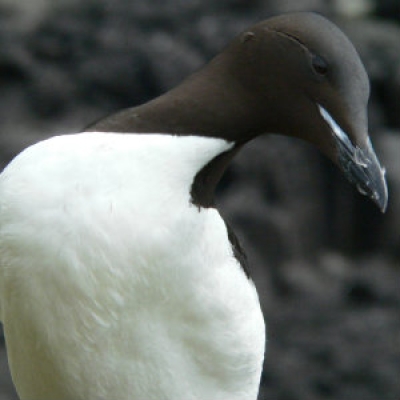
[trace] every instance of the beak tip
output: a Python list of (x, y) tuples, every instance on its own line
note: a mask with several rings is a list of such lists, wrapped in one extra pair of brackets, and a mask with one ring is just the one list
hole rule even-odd
[(387, 209), (388, 201), (388, 191), (386, 181), (384, 175), (383, 177), (383, 188), (382, 193), (381, 195), (377, 194), (375, 200), (376, 203), (382, 213), (385, 213)]
[(379, 199), (375, 200), (375, 202), (379, 208), (382, 214), (384, 214), (385, 213), (387, 209), (387, 205), (388, 203), (387, 198), (383, 199)]
[[(360, 193), (365, 195), (371, 199), (375, 203), (382, 213), (386, 212), (388, 204), (388, 191), (387, 184), (385, 176), (385, 168), (380, 169), (379, 164), (374, 164), (379, 167), (379, 173), (374, 174), (376, 178), (372, 180), (373, 184), (372, 186), (370, 185), (357, 184), (357, 187)], [(377, 169), (374, 170), (377, 171)]]

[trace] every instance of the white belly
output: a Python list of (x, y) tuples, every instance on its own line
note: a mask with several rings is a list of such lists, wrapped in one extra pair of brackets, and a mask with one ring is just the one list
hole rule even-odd
[(190, 203), (190, 185), (196, 172), (217, 154), (228, 149), (229, 145), (221, 140), (190, 137), (185, 138), (151, 135), (84, 134), (51, 140), (30, 149), (11, 164), (0, 178), (0, 207), (1, 218), (0, 241), (0, 315), (3, 321), (13, 379), (22, 400), (95, 400), (108, 399), (131, 400), (190, 399), (207, 400), (256, 400), (264, 350), (264, 325), (254, 285), (246, 277), (234, 257), (224, 222), (215, 209), (199, 209)]

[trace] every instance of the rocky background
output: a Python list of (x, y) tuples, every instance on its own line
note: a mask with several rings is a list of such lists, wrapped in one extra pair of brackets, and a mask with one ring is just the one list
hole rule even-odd
[[(0, 0), (0, 158), (2, 166), (26, 146), (50, 135), (80, 130), (92, 121), (116, 110), (143, 102), (171, 88), (217, 53), (233, 36), (255, 22), (278, 13), (297, 10), (314, 10), (331, 18), (345, 30), (360, 52), (371, 78), (370, 129), (373, 142), (382, 162), (387, 168), (390, 197), (388, 212), (383, 215), (366, 199), (359, 195), (330, 163), (304, 143), (273, 135), (260, 138), (242, 152), (226, 175), (220, 189), (219, 200), (222, 212), (234, 227), (248, 254), (268, 325), (267, 354), (259, 399), (275, 400), (400, 400), (400, 0), (218, 0)], [(0, 330), (0, 400), (16, 399), (7, 368), (3, 337)]]

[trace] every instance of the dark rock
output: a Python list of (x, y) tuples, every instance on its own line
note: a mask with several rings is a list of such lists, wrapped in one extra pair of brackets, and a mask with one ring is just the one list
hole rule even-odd
[[(344, 22), (340, 25), (350, 37), (357, 48), (366, 67), (371, 81), (372, 91), (372, 96), (382, 106), (386, 118), (383, 122), (387, 126), (395, 128), (399, 128), (398, 121), (399, 119), (396, 89), (398, 89), (397, 75), (400, 68), (400, 43), (398, 39), (400, 35), (400, 25), (393, 23), (389, 23), (386, 21), (372, 20), (364, 20)], [(371, 129), (376, 130), (375, 125)]]
[[(289, 297), (280, 295), (271, 297), (265, 311), (268, 323), (269, 339), (260, 399), (278, 398), (311, 399), (393, 400), (399, 396), (400, 384), (395, 377), (400, 367), (400, 348), (398, 340), (400, 325), (400, 317), (398, 311), (400, 272), (396, 266), (381, 258), (362, 260), (353, 263), (337, 254), (325, 254), (314, 264), (297, 264), (298, 272), (295, 263), (290, 267), (292, 283), (298, 282), (297, 288), (309, 289), (308, 295), (298, 291)], [(362, 289), (356, 295), (356, 302), (349, 288), (355, 289), (360, 281)], [(388, 289), (388, 281), (393, 282), (392, 289)], [(353, 297), (349, 303), (349, 295)], [(363, 299), (360, 303), (360, 293)]]
[(375, 14), (378, 16), (383, 17), (386, 19), (391, 19), (397, 22), (399, 22), (400, 18), (400, 3), (396, 0), (375, 0)]

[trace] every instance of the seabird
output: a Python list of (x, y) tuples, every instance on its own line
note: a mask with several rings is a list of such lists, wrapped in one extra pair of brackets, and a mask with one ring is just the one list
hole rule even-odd
[(238, 36), (207, 65), (167, 93), (145, 104), (118, 113), (96, 123), (84, 132), (50, 138), (27, 148), (6, 167), (0, 178), (0, 318), (3, 323), (11, 373), (21, 400), (256, 400), (264, 355), (265, 327), (255, 287), (242, 265), (243, 257), (237, 240), (214, 207), (214, 190), (229, 162), (246, 143), (259, 135), (272, 132), (301, 138), (315, 145), (343, 171), (345, 176), (384, 211), (388, 198), (385, 177), (369, 139), (367, 125), (368, 78), (359, 56), (350, 42), (338, 28), (323, 17), (310, 13), (294, 13), (272, 18), (257, 24)]

